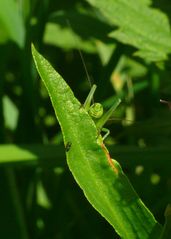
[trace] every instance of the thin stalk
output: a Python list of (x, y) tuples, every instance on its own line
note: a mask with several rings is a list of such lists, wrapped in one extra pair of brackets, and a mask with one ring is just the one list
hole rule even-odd
[(29, 236), (26, 224), (25, 215), (24, 217), (24, 212), (21, 201), (19, 193), (16, 182), (16, 180), (13, 169), (11, 168), (6, 168), (6, 170), (5, 170), (8, 180), (11, 196), (11, 197), (13, 201), (14, 209), (15, 209), (16, 219), (18, 223), (20, 228), (21, 238), (25, 239), (29, 239)]

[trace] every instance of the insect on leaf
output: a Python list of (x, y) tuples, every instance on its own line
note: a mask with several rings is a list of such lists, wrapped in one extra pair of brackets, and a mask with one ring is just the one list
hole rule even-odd
[(113, 167), (109, 162), (109, 154), (103, 143), (98, 141), (98, 131), (94, 122), (90, 116), (81, 104), (75, 97), (71, 89), (64, 80), (54, 69), (46, 59), (36, 51), (33, 45), (32, 48), (32, 52), (36, 67), (47, 89), (51, 99), (55, 112), (63, 133), (64, 143), (68, 150), (68, 152), (66, 152), (68, 165), (75, 179), (84, 192), (86, 197), (92, 205), (114, 228), (120, 236), (121, 238), (128, 239), (142, 239), (157, 238), (161, 231), (161, 226), (156, 221), (151, 212), (147, 209), (134, 190), (129, 181), (121, 169), (120, 165), (114, 160), (112, 161)]

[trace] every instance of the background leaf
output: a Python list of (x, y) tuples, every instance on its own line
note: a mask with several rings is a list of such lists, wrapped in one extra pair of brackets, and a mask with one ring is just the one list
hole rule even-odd
[(113, 37), (123, 43), (131, 45), (139, 49), (135, 54), (141, 57), (151, 61), (159, 61), (167, 59), (167, 55), (171, 52), (171, 35), (169, 23), (167, 17), (161, 12), (159, 10), (153, 9), (148, 6), (149, 2), (139, 1), (135, 4), (135, 1), (117, 0), (116, 1), (110, 0), (106, 3), (105, 1), (101, 0), (86, 0), (91, 4), (100, 11), (111, 24), (120, 28), (110, 33), (110, 36)]
[(22, 17), (22, 15), (19, 9), (19, 2), (17, 5), (17, 2), (13, 0), (1, 0), (0, 3), (0, 29), (1, 27), (0, 36), (0, 42), (4, 42), (9, 39), (12, 40), (17, 43), (19, 47), (23, 48), (24, 47), (25, 35), (24, 23)]

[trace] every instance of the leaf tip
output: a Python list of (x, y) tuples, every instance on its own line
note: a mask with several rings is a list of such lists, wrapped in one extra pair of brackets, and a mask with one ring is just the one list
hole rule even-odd
[(31, 43), (31, 47), (32, 55), (34, 56), (36, 51), (35, 47), (33, 43)]

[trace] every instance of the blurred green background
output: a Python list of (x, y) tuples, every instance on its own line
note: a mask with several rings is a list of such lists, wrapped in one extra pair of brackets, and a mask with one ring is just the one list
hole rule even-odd
[[(99, 238), (119, 238), (115, 233), (113, 228), (96, 212), (88, 202), (67, 168), (63, 143), (62, 135), (46, 90), (38, 76), (33, 63), (30, 47), (32, 41), (37, 48), (52, 64), (72, 88), (77, 98), (83, 103), (93, 83), (98, 85), (94, 98), (95, 102), (101, 102), (106, 110), (112, 106), (113, 99), (118, 95), (122, 98), (122, 103), (106, 126), (110, 129), (111, 134), (106, 140), (106, 144), (113, 158), (119, 161), (134, 187), (142, 199), (160, 223), (164, 223), (164, 210), (171, 198), (171, 113), (166, 105), (159, 103), (160, 99), (171, 100), (171, 60), (169, 56), (166, 62), (153, 62), (137, 57), (133, 54), (136, 49), (109, 37), (109, 33), (116, 28), (107, 21), (98, 11), (83, 0), (67, 0), (63, 1), (43, 0), (0, 0), (0, 144), (0, 237), (6, 239), (30, 239)], [(168, 19), (171, 19), (171, 5), (169, 1), (156, 0), (152, 5), (167, 14)], [(79, 52), (81, 50), (91, 81), (88, 81)]]

